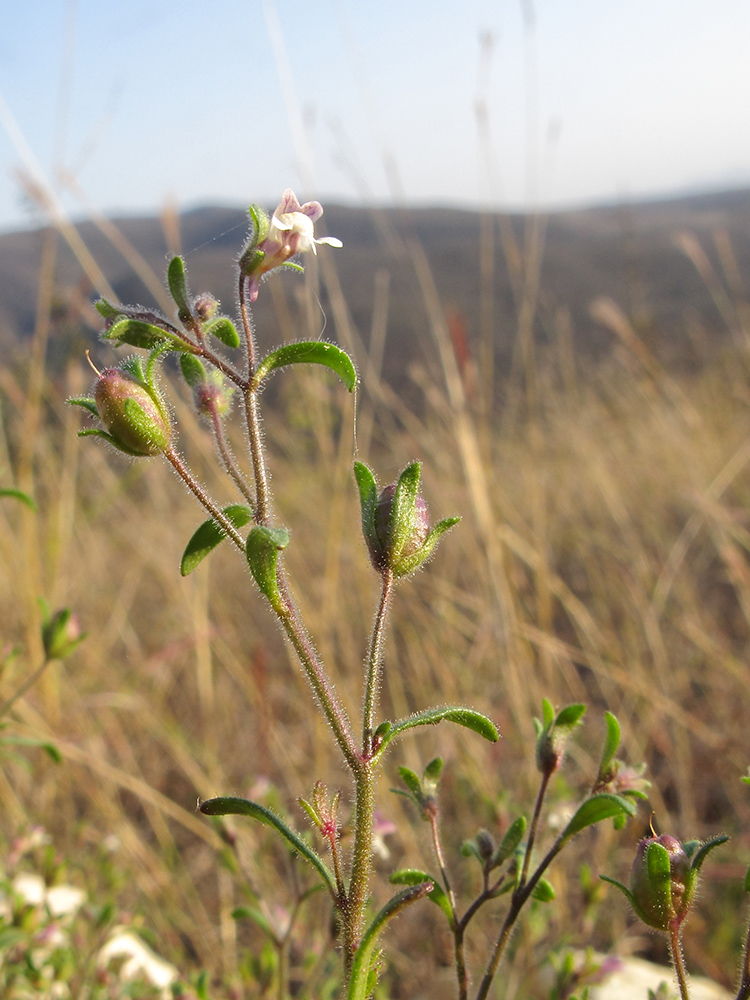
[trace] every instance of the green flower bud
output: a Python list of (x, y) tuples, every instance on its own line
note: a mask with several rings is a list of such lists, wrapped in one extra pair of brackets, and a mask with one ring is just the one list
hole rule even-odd
[(644, 838), (639, 842), (631, 873), (630, 886), (632, 904), (637, 914), (648, 926), (665, 931), (683, 922), (694, 897), (698, 872), (691, 867), (691, 862), (681, 843), (672, 836), (665, 834), (658, 837)]
[(171, 423), (165, 406), (158, 398), (155, 392), (129, 373), (116, 368), (103, 370), (94, 388), (94, 399), (98, 413), (106, 429), (109, 439), (119, 450), (134, 456), (153, 456), (163, 453), (170, 445), (172, 434)]
[(61, 609), (46, 617), (41, 630), (42, 640), (46, 660), (65, 660), (85, 638), (86, 634), (82, 633), (78, 619), (69, 609)]
[[(425, 543), (429, 530), (429, 516), (427, 504), (421, 495), (416, 495), (413, 511), (407, 511), (403, 523), (399, 522), (395, 506), (397, 483), (392, 483), (385, 487), (379, 494), (375, 508), (374, 535), (369, 548), (371, 559), (375, 568), (380, 570), (392, 564), (396, 557), (403, 558), (413, 555)], [(401, 541), (400, 551), (396, 551), (399, 541)], [(403, 540), (398, 538), (399, 534), (403, 536)]]

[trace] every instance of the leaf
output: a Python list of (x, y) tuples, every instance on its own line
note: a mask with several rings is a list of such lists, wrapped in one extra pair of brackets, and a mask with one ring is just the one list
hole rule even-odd
[(113, 318), (122, 315), (122, 310), (112, 305), (105, 298), (101, 298), (93, 304), (96, 310), (102, 318), (107, 319)]
[(4, 489), (0, 489), (0, 497), (8, 497), (16, 499), (26, 505), (30, 510), (35, 511), (37, 510), (37, 506), (32, 497), (23, 491), (11, 488), (6, 488)]
[(618, 888), (626, 897), (631, 904), (632, 905), (633, 898), (629, 888), (617, 880), (605, 875), (599, 875), (600, 879)]
[(192, 354), (183, 352), (180, 355), (179, 361), (182, 374), (189, 387), (193, 388), (198, 384), (206, 379), (207, 375), (206, 369), (202, 362), (197, 357)]
[(399, 766), (399, 773), (402, 780), (419, 804), (423, 796), (421, 783), (415, 772), (405, 766)]
[(566, 840), (573, 836), (588, 826), (595, 824), (607, 818), (620, 816), (624, 814), (631, 816), (636, 814), (637, 808), (631, 801), (621, 796), (609, 793), (600, 793), (589, 798), (580, 806), (566, 827), (562, 837)]
[(258, 909), (254, 907), (244, 906), (234, 908), (231, 912), (232, 919), (236, 921), (246, 919), (251, 920), (273, 940), (277, 942), (277, 937), (269, 922), (263, 913)]
[(750, 868), (749, 868), (745, 875), (743, 886), (745, 892), (750, 894)]
[(167, 276), (169, 290), (178, 308), (178, 315), (181, 322), (187, 323), (192, 321), (192, 314), (190, 306), (185, 267), (183, 259), (175, 255), (169, 262)]
[(405, 575), (406, 571), (400, 572), (401, 567), (396, 565), (406, 544), (413, 540), (416, 518), (416, 502), (419, 491), (421, 472), (421, 464), (413, 461), (402, 471), (397, 482), (389, 516), (387, 546), (395, 575)]
[(619, 722), (613, 714), (608, 711), (604, 714), (607, 728), (607, 734), (601, 760), (599, 771), (599, 775), (601, 779), (606, 779), (609, 773), (611, 765), (619, 746), (621, 733)]
[(430, 531), (423, 545), (411, 555), (399, 561), (394, 567), (394, 575), (399, 578), (412, 572), (428, 559), (433, 552), (443, 534), (458, 523), (462, 519), (458, 516), (453, 516), (440, 520)]
[(367, 1000), (372, 982), (370, 976), (373, 963), (373, 955), (378, 938), (389, 921), (408, 905), (430, 892), (435, 884), (431, 880), (418, 885), (407, 888), (395, 895), (378, 913), (366, 931), (355, 954), (351, 971), (347, 1000)]
[(554, 723), (555, 729), (571, 730), (579, 724), (586, 711), (586, 705), (582, 704), (572, 704), (562, 709), (557, 716)]
[(716, 847), (728, 841), (729, 837), (726, 835), (720, 835), (712, 838), (701, 845), (692, 859), (691, 866), (692, 871), (699, 871), (709, 853)]
[(203, 324), (204, 334), (213, 336), (230, 348), (238, 348), (240, 345), (240, 338), (235, 326), (231, 320), (227, 317), (220, 316), (214, 319), (207, 321)]
[(43, 749), (53, 761), (58, 764), (62, 763), (62, 755), (56, 746), (51, 742), (28, 737), (16, 736), (0, 738), (0, 745), (7, 746), (19, 746)]
[(555, 900), (556, 894), (552, 885), (545, 878), (540, 878), (533, 889), (531, 894), (533, 898), (541, 902), (551, 902)]
[(95, 400), (91, 397), (72, 397), (67, 399), (67, 402), (72, 405), (80, 406), (84, 408), (95, 417), (99, 419), (99, 415)]
[(511, 825), (506, 832), (502, 841), (495, 852), (492, 861), (492, 867), (496, 867), (502, 864), (513, 854), (520, 843), (525, 833), (527, 822), (525, 816), (519, 816)]
[[(189, 575), (197, 566), (226, 536), (225, 530), (213, 519), (208, 519), (195, 532), (187, 544), (181, 560), (180, 571), (183, 577)], [(222, 512), (237, 529), (246, 525), (252, 518), (252, 511), (244, 505), (237, 504), (224, 507)]]
[(428, 897), (430, 901), (440, 906), (452, 927), (454, 923), (454, 917), (449, 899), (442, 887), (434, 877), (418, 869), (402, 869), (393, 873), (389, 878), (390, 883), (412, 886), (427, 882), (432, 882), (433, 888)]
[(263, 379), (273, 370), (293, 364), (306, 363), (324, 365), (337, 373), (351, 393), (357, 382), (356, 370), (350, 358), (345, 352), (335, 345), (321, 341), (309, 341), (287, 344), (268, 355), (258, 365), (250, 389), (256, 391)]
[(364, 539), (370, 553), (379, 549), (379, 543), (375, 526), (375, 515), (378, 497), (377, 483), (371, 470), (363, 463), (356, 461), (354, 465), (354, 473), (360, 497), (361, 517), (361, 522)]
[(237, 797), (218, 797), (200, 803), (200, 813), (211, 816), (234, 815), (247, 815), (276, 830), (320, 875), (333, 898), (336, 899), (336, 891), (333, 876), (323, 859), (276, 815), (265, 807), (252, 801)]
[(102, 340), (115, 341), (120, 345), (125, 344), (138, 348), (150, 350), (165, 343), (169, 343), (182, 349), (186, 346), (184, 341), (175, 335), (159, 327), (141, 320), (124, 317), (115, 322), (109, 329), (102, 334)]
[(288, 546), (290, 537), (289, 532), (283, 528), (270, 528), (258, 525), (251, 530), (246, 543), (246, 557), (253, 576), (259, 588), (275, 609), (281, 607), (281, 597), (279, 592), (276, 568), (279, 552)]
[(440, 708), (432, 708), (396, 722), (392, 726), (390, 730), (383, 738), (378, 754), (396, 737), (409, 730), (420, 726), (435, 725), (443, 721), (449, 721), (467, 728), (477, 733), (493, 743), (500, 739), (497, 729), (490, 719), (478, 712), (461, 706), (447, 706)]

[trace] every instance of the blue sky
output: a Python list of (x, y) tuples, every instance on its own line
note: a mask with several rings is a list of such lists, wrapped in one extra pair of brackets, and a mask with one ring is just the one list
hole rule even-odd
[[(8, 5), (0, 38), (0, 229), (17, 228), (35, 220), (21, 199), (14, 168), (40, 169), (71, 215), (81, 215), (81, 204), (55, 180), (60, 165), (71, 172), (91, 203), (107, 213), (151, 213), (170, 199), (185, 207), (214, 202), (241, 206), (255, 200), (272, 207), (284, 187), (327, 200), (542, 207), (576, 205), (750, 184), (750, 1), (734, 0), (462, 0), (461, 5), (435, 0), (173, 0), (37, 0)], [(486, 109), (486, 128), (479, 130), (476, 111), (478, 97)]]

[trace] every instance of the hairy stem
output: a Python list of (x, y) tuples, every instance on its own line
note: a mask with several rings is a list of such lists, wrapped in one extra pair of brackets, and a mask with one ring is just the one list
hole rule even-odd
[(681, 1000), (689, 1000), (690, 996), (688, 986), (687, 976), (682, 952), (680, 927), (677, 923), (673, 923), (670, 927), (669, 934), (669, 942), (670, 956), (680, 992)]
[(385, 630), (393, 587), (393, 571), (389, 569), (383, 571), (381, 597), (372, 633), (369, 650), (365, 688), (363, 714), (363, 755), (368, 758), (373, 752), (372, 738), (374, 729), (374, 721), (385, 639)]
[(255, 500), (249, 486), (239, 470), (224, 433), (224, 429), (215, 406), (212, 406), (210, 414), (215, 441), (225, 468), (242, 495), (248, 502), (255, 512)]
[(748, 1000), (750, 997), (750, 923), (746, 936), (741, 974), (741, 980), (737, 995), (736, 1000)]
[(222, 511), (209, 496), (201, 485), (195, 478), (174, 449), (170, 447), (164, 452), (164, 456), (168, 460), (182, 480), (211, 516), (213, 520), (217, 522), (240, 550), (245, 552), (245, 541), (231, 522)]
[(542, 775), (542, 779), (536, 801), (532, 820), (529, 831), (521, 876), (519, 883), (519, 888), (523, 888), (527, 877), (534, 844), (539, 823), (543, 801), (548, 786), (550, 775), (546, 772)]
[(364, 912), (369, 893), (369, 884), (372, 867), (372, 847), (374, 808), (374, 776), (372, 763), (363, 760), (355, 773), (356, 793), (355, 818), (355, 835), (349, 891), (343, 916), (343, 931), (344, 957), (347, 980), (351, 969), (351, 965), (361, 937), (364, 921)]

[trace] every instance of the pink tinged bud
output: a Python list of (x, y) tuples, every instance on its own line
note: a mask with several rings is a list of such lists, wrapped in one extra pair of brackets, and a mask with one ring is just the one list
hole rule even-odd
[(166, 410), (140, 381), (120, 369), (106, 369), (97, 380), (94, 391), (94, 398), (99, 415), (114, 444), (122, 451), (135, 456), (153, 456), (163, 453), (170, 445), (172, 429)]
[(42, 639), (46, 660), (65, 660), (83, 640), (85, 636), (81, 629), (78, 617), (67, 609), (60, 609), (47, 618), (42, 626)]
[(694, 894), (696, 874), (691, 868), (691, 863), (680, 842), (674, 837), (664, 834), (657, 838), (644, 838), (639, 842), (631, 874), (630, 889), (634, 906), (639, 916), (648, 926), (664, 931), (682, 923), (686, 916)]
[(202, 322), (209, 320), (215, 315), (219, 307), (219, 303), (217, 299), (209, 293), (204, 293), (196, 297), (193, 305), (194, 311), (198, 319)]
[(227, 413), (230, 407), (232, 394), (232, 388), (226, 385), (222, 374), (217, 371), (209, 372), (206, 377), (193, 386), (193, 398), (197, 412), (203, 416), (211, 417), (215, 416), (222, 417)]
[(395, 527), (393, 515), (394, 503), (397, 485), (393, 483), (385, 487), (379, 494), (375, 512), (375, 532), (378, 546), (370, 553), (375, 567), (379, 569), (389, 564), (394, 555), (404, 558), (413, 554), (425, 543), (429, 530), (429, 514), (427, 504), (421, 495), (416, 496), (413, 525), (399, 553), (393, 553)]

